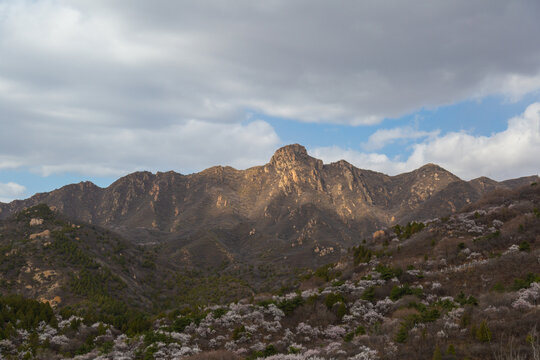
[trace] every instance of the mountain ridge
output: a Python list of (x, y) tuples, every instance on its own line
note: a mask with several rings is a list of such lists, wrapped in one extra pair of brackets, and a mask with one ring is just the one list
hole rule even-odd
[[(85, 358), (166, 358), (209, 359), (218, 354), (223, 359), (252, 359), (279, 353), (274, 359), (312, 359), (315, 350), (321, 359), (431, 359), (447, 348), (444, 359), (491, 358), (494, 348), (510, 353), (517, 342), (520, 354), (537, 355), (538, 337), (536, 332), (540, 294), (539, 236), (540, 222), (540, 189), (536, 183), (514, 189), (493, 191), (450, 216), (380, 230), (372, 237), (358, 242), (353, 233), (332, 220), (332, 215), (313, 202), (290, 208), (287, 216), (308, 221), (292, 245), (285, 236), (298, 222), (284, 222), (278, 218), (267, 219), (274, 227), (281, 227), (281, 238), (272, 238), (262, 224), (239, 223), (230, 228), (195, 229), (181, 238), (174, 231), (157, 243), (136, 244), (130, 236), (122, 236), (103, 227), (71, 220), (43, 203), (0, 220), (0, 291), (2, 355), (22, 354), (31, 345), (36, 359)], [(454, 181), (426, 201), (440, 204), (445, 192), (466, 196), (474, 188), (470, 183)], [(351, 237), (355, 245), (339, 252), (331, 263), (332, 252), (320, 241), (333, 236), (336, 244)], [(324, 263), (317, 268), (301, 267), (299, 261), (288, 261), (307, 255)], [(318, 240), (316, 251), (305, 253), (311, 235)], [(144, 237), (154, 229), (125, 228)], [(137, 183), (143, 188), (153, 189), (153, 181)], [(29, 340), (30, 331), (39, 341)], [(291, 348), (299, 349), (292, 358)], [(421, 171), (414, 174), (424, 180)]]
[[(488, 192), (498, 189), (509, 189), (535, 181), (539, 177), (530, 177), (500, 182), (485, 178), (464, 181), (436, 164), (427, 164), (413, 171), (393, 176), (358, 168), (343, 160), (327, 164), (310, 156), (303, 145), (293, 144), (278, 149), (267, 164), (240, 170), (225, 166), (215, 166), (193, 174), (184, 175), (173, 171), (152, 173), (147, 171), (134, 172), (118, 179), (105, 189), (90, 182), (71, 184), (47, 193), (39, 193), (27, 199), (0, 205), (0, 219), (43, 202), (71, 218), (111, 229), (138, 241), (158, 242), (174, 238), (181, 242), (208, 231), (215, 235), (220, 233), (218, 248), (224, 246), (231, 254), (261, 253), (271, 248), (275, 257), (291, 257), (302, 264), (312, 264), (312, 254), (328, 260), (377, 231), (396, 224), (446, 216), (475, 201)], [(257, 241), (249, 241), (255, 236)]]

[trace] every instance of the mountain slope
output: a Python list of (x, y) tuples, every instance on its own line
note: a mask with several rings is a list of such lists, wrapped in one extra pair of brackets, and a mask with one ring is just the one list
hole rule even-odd
[[(463, 206), (476, 200), (483, 194), (497, 188), (507, 188), (531, 182), (534, 178), (498, 183), (488, 179), (465, 182), (437, 165), (429, 164), (409, 173), (392, 176), (357, 168), (344, 161), (328, 164), (309, 156), (305, 148), (296, 144), (278, 149), (268, 164), (243, 170), (217, 166), (189, 176), (171, 172), (162, 173), (138, 172), (121, 178), (106, 188), (100, 188), (88, 182), (70, 185), (48, 193), (37, 194), (29, 199), (0, 205), (0, 218), (39, 203), (46, 203), (71, 218), (102, 226), (116, 231), (135, 242), (161, 242), (192, 243), (199, 234), (210, 233), (219, 240), (209, 245), (230, 257), (252, 262), (261, 257), (288, 262), (295, 261), (307, 266), (335, 259), (347, 248), (372, 235), (376, 230), (412, 220), (421, 220), (451, 214)], [(192, 247), (187, 250), (193, 257), (199, 257), (202, 247)], [(208, 265), (218, 265), (215, 261)]]
[[(139, 248), (128, 243), (120, 252), (129, 262), (128, 272), (111, 262), (108, 246), (121, 246), (122, 241), (106, 230), (66, 220), (43, 205), (28, 209), (0, 223), (2, 252), (0, 258), (4, 280), (9, 279), (10, 290), (40, 299), (37, 279), (69, 271), (79, 275), (84, 264), (100, 282), (68, 282), (65, 298), (54, 310), (30, 299), (5, 295), (5, 280), (0, 285), (0, 355), (10, 358), (58, 359), (63, 358), (94, 359), (249, 359), (290, 360), (339, 359), (343, 360), (444, 359), (451, 360), (505, 358), (536, 359), (539, 353), (538, 314), (540, 307), (540, 187), (534, 183), (514, 190), (504, 189), (492, 192), (448, 217), (387, 229), (351, 248), (334, 263), (329, 263), (313, 271), (304, 270), (294, 286), (274, 292), (245, 291), (246, 283), (231, 276), (233, 270), (245, 278), (257, 276), (275, 263), (270, 259), (256, 267), (242, 269), (238, 262), (227, 268), (208, 269), (213, 276), (201, 277), (195, 272), (180, 272), (177, 262), (190, 250), (211, 257), (220, 256), (213, 250), (233, 246), (225, 241), (226, 233), (200, 231), (181, 241), (164, 242)], [(125, 301), (133, 301), (135, 287), (156, 305), (155, 312), (136, 313), (109, 298), (113, 294)], [(68, 292), (76, 294), (85, 289), (87, 294), (78, 300), (90, 301), (92, 308), (68, 307)], [(103, 278), (93, 262), (113, 270), (127, 286), (117, 288), (114, 277)], [(209, 301), (207, 288), (230, 291), (237, 302), (219, 294)], [(243, 246), (250, 241), (264, 244), (264, 239), (235, 239)], [(313, 209), (303, 205), (304, 216), (311, 217)], [(175, 290), (190, 293), (181, 299), (173, 294)], [(122, 273), (133, 277), (134, 288)], [(267, 278), (275, 283), (277, 277), (271, 273)]]

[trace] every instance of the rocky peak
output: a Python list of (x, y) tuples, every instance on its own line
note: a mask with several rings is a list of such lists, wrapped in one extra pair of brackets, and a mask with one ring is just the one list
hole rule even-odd
[(433, 177), (437, 180), (438, 179), (446, 179), (449, 181), (454, 181), (461, 180), (457, 176), (451, 173), (438, 165), (431, 163), (429, 163), (412, 172), (414, 174), (418, 177), (423, 177), (421, 178), (429, 177)]
[(126, 175), (122, 177), (115, 181), (112, 185), (114, 187), (120, 185), (134, 184), (138, 184), (151, 181), (155, 178), (154, 174), (148, 171), (138, 171)]
[(271, 158), (270, 163), (272, 165), (277, 169), (288, 169), (298, 167), (309, 167), (322, 168), (322, 161), (314, 158), (308, 155), (307, 151), (304, 146), (297, 144), (291, 144), (283, 147), (277, 150)]

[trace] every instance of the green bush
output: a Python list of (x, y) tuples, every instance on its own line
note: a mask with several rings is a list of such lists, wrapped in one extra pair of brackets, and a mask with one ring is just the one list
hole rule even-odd
[(421, 296), (423, 292), (422, 293), (422, 289), (418, 288), (410, 288), (409, 284), (405, 283), (407, 284), (400, 286), (397, 285), (393, 287), (390, 293), (390, 299), (394, 301), (395, 301), (406, 295), (414, 295)]
[(466, 297), (464, 293), (462, 292), (461, 291), (455, 299), (456, 303), (457, 302), (462, 306), (469, 304), (470, 305), (478, 305), (478, 303), (477, 299), (472, 296), (470, 296)]
[(268, 357), (277, 354), (277, 351), (274, 345), (270, 344), (264, 349), (263, 354), (264, 357)]
[(342, 301), (338, 306), (336, 310), (336, 315), (340, 322), (343, 318), (347, 313), (347, 308), (346, 306)]
[(491, 341), (492, 335), (492, 334), (488, 326), (486, 321), (484, 320), (476, 330), (475, 335), (475, 337), (478, 341), (483, 342), (487, 342)]
[(297, 307), (301, 306), (304, 302), (303, 298), (299, 295), (289, 300), (284, 300), (277, 304), (277, 307), (280, 309), (287, 315), (293, 312)]
[(277, 354), (277, 350), (274, 345), (270, 344), (262, 351), (256, 351), (246, 358), (246, 360), (253, 360), (255, 359), (267, 357)]
[(372, 252), (368, 249), (360, 245), (358, 247), (354, 247), (353, 250), (353, 260), (355, 265), (357, 265), (360, 263), (365, 263), (369, 262), (372, 256)]
[(235, 340), (236, 340), (240, 339), (242, 335), (246, 332), (245, 326), (243, 325), (236, 327), (233, 331), (232, 335), (232, 339)]
[(389, 280), (395, 277), (399, 277), (403, 273), (402, 269), (398, 268), (396, 268), (388, 267), (382, 264), (378, 264), (375, 269), (375, 270), (381, 274), (381, 278), (385, 280)]
[(531, 248), (529, 242), (528, 242), (525, 240), (520, 243), (519, 248), (520, 251), (529, 252)]
[(45, 220), (51, 220), (54, 216), (54, 212), (50, 209), (48, 205), (43, 203), (36, 205), (20, 212), (16, 216), (17, 221), (28, 220), (31, 218), (41, 218)]
[(366, 334), (366, 331), (364, 326), (360, 325), (355, 329), (355, 334), (358, 335), (362, 335)]
[(335, 265), (331, 263), (320, 267), (315, 271), (314, 275), (326, 281), (329, 281), (331, 278), (331, 270), (334, 266)]
[(289, 346), (288, 351), (289, 354), (299, 354), (301, 351), (301, 349), (296, 348), (293, 346)]
[(430, 305), (429, 307), (421, 303), (411, 302), (408, 306), (409, 308), (413, 308), (419, 311), (419, 314), (412, 314), (406, 317), (403, 322), (408, 328), (412, 328), (415, 324), (421, 323), (434, 322), (440, 317), (441, 313), (439, 309), (437, 304)]
[(432, 359), (435, 360), (442, 360), (442, 354), (440, 349), (438, 345), (435, 348)]
[(342, 294), (338, 293), (331, 293), (326, 296), (325, 303), (328, 309), (332, 309), (333, 305), (340, 302), (344, 304), (345, 300)]
[(366, 289), (362, 294), (361, 298), (364, 300), (372, 302), (375, 300), (375, 287), (373, 286), (371, 286), (367, 288)]
[(48, 303), (44, 303), (31, 299), (27, 299), (20, 295), (7, 295), (5, 296), (0, 296), (0, 339), (4, 339), (8, 338), (14, 334), (15, 329), (24, 329), (29, 331), (37, 327), (41, 320), (54, 327), (58, 325), (52, 309)]
[(520, 278), (515, 279), (512, 288), (512, 290), (516, 291), (521, 289), (523, 288), (527, 288), (534, 282), (540, 282), (540, 275), (538, 274), (532, 273), (528, 273), (524, 279), (520, 279)]
[(217, 308), (219, 309), (215, 309), (212, 314), (213, 314), (213, 317), (217, 319), (220, 318), (228, 312), (228, 309), (226, 308)]
[(395, 234), (401, 239), (409, 239), (413, 234), (418, 232), (425, 228), (425, 224), (421, 222), (409, 222), (403, 227), (398, 224), (393, 227)]
[(400, 343), (404, 343), (407, 341), (408, 337), (408, 327), (402, 324), (399, 329), (394, 339), (396, 342)]

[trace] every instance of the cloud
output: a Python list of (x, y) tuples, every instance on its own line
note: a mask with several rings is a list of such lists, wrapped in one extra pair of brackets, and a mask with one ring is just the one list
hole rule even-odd
[(438, 135), (440, 131), (435, 131), (429, 132), (416, 130), (411, 127), (397, 127), (399, 128), (387, 129), (382, 129), (378, 130), (369, 137), (367, 142), (362, 144), (362, 149), (369, 151), (381, 149), (397, 140), (412, 140), (427, 137), (434, 137)]
[(359, 167), (380, 171), (393, 175), (406, 171), (411, 171), (429, 162), (438, 164), (446, 169), (467, 180), (481, 176), (487, 176), (497, 180), (501, 180), (523, 176), (539, 174), (540, 170), (540, 163), (537, 158), (540, 153), (540, 102), (528, 106), (524, 113), (509, 120), (506, 130), (487, 136), (475, 136), (465, 132), (453, 132), (429, 138), (422, 142), (413, 145), (413, 152), (406, 160), (392, 159), (383, 154), (371, 153), (365, 153), (348, 149), (343, 149), (337, 146), (316, 148), (311, 151), (314, 156), (322, 158), (326, 162), (330, 162), (345, 159)]
[(152, 128), (111, 129), (107, 126), (73, 128), (62, 124), (37, 126), (18, 132), (9, 132), (0, 134), (0, 142), (4, 147), (0, 158), (0, 162), (15, 161), (34, 172), (43, 175), (75, 172), (83, 175), (100, 176), (119, 176), (137, 170), (165, 171), (172, 170), (188, 173), (216, 165), (225, 164), (241, 168), (266, 163), (280, 143), (278, 136), (269, 124), (259, 119), (243, 124), (225, 124), (192, 120), (184, 123)]
[(12, 182), (6, 183), (0, 183), (0, 202), (6, 202), (4, 203), (10, 202), (15, 199), (23, 198), (26, 194), (26, 188), (19, 184)]
[[(490, 94), (504, 94), (513, 100), (540, 88), (540, 44), (536, 38), (540, 29), (538, 0), (511, 2), (501, 0), (430, 2), (427, 7), (425, 1), (349, 2), (338, 5), (321, 0), (279, 0), (270, 2), (238, 1), (157, 1), (147, 2), (95, 0), (0, 1), (0, 113), (0, 168), (29, 168), (41, 174), (72, 172), (96, 175), (115, 175), (138, 169), (175, 169), (188, 172), (221, 162), (242, 168), (266, 161), (281, 141), (268, 123), (250, 120), (249, 113), (276, 116), (296, 121), (353, 124), (377, 124), (381, 119)], [(385, 144), (398, 139), (382, 131), (378, 135)], [(376, 140), (368, 141), (366, 149), (377, 150)], [(423, 135), (410, 132), (407, 139), (419, 139)]]
[(540, 10), (539, 1), (510, 2), (503, 0), (432, 2), (427, 7), (425, 1), (349, 2), (340, 6), (320, 0), (273, 1), (269, 4), (245, 0), (225, 3), (217, 0), (172, 2), (163, 0), (148, 2), (89, 0), (46, 0), (36, 1), (14, 0), (0, 3), (0, 53), (0, 85), (0, 97), (16, 109), (62, 116), (77, 114), (73, 121), (107, 121), (116, 124), (145, 126), (149, 123), (166, 123), (189, 119), (219, 122), (238, 122), (248, 110), (302, 121), (358, 124), (373, 124), (386, 117), (396, 117), (423, 107), (432, 107), (491, 94), (504, 94), (515, 97), (540, 88), (540, 45), (536, 38), (540, 28), (536, 15)]

